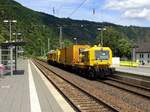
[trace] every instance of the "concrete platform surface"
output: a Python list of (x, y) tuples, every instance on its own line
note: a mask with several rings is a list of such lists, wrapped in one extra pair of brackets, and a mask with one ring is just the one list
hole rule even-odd
[(150, 76), (150, 68), (148, 67), (129, 67), (119, 66), (114, 67), (116, 68), (116, 72), (117, 71), (123, 72), (136, 74), (146, 76)]
[(12, 76), (7, 75), (2, 78), (0, 78), (0, 112), (74, 112), (74, 111), (71, 107), (59, 93), (53, 86), (38, 69), (30, 60), (25, 60), (19, 59), (18, 62), (18, 72), (16, 73)]

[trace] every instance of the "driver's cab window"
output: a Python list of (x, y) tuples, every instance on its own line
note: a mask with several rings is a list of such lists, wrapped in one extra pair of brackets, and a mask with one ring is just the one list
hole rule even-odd
[(83, 53), (82, 51), (82, 57), (81, 62), (88, 62), (89, 60), (89, 52), (88, 51), (84, 51)]

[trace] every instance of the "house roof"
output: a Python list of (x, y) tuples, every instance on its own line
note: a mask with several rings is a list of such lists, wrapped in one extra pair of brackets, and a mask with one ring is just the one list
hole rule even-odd
[(146, 53), (146, 52), (150, 53), (150, 42), (145, 42), (147, 43), (141, 43), (136, 46), (138, 46), (135, 50), (135, 52), (141, 52)]

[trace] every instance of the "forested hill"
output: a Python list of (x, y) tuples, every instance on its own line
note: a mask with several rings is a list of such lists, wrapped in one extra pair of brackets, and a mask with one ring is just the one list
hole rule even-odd
[(59, 44), (59, 26), (63, 26), (63, 38), (64, 46), (67, 46), (74, 43), (74, 42), (73, 38), (77, 38), (78, 43), (85, 44), (92, 44), (90, 45), (96, 44), (99, 42), (100, 34), (97, 30), (97, 28), (101, 27), (105, 27), (107, 30), (103, 32), (104, 42), (104, 46), (110, 46), (113, 50), (114, 55), (125, 56), (129, 56), (130, 54), (131, 49), (130, 49), (134, 42), (139, 41), (150, 41), (150, 28), (139, 27), (129, 26), (130, 27), (125, 26), (117, 25), (110, 23), (98, 23), (89, 21), (77, 20), (72, 20), (68, 18), (59, 18), (43, 13), (34, 11), (25, 7), (18, 3), (12, 0), (0, 0), (0, 42), (2, 42), (9, 39), (9, 28), (7, 23), (3, 23), (3, 20), (9, 19), (10, 20), (15, 19), (17, 20), (17, 24), (13, 23), (12, 28), (13, 32), (20, 32), (23, 34), (17, 38), (22, 38), (29, 43), (24, 47), (27, 54), (36, 55), (40, 55), (41, 49), (42, 47), (43, 51), (47, 52), (47, 41), (49, 37), (50, 39), (50, 45), (51, 49), (53, 49), (58, 48)]

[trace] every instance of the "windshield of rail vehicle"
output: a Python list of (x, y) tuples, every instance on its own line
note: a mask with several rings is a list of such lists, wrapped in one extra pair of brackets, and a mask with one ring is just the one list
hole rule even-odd
[(109, 60), (109, 51), (105, 50), (105, 51), (100, 50), (96, 50), (95, 53), (95, 59), (98, 60)]

